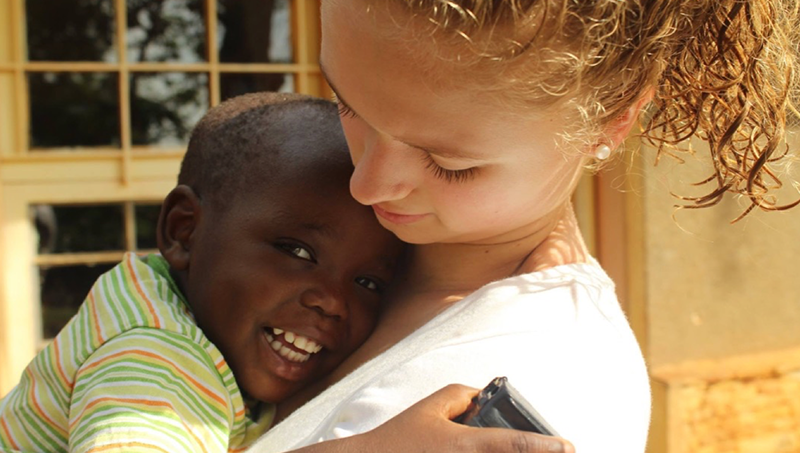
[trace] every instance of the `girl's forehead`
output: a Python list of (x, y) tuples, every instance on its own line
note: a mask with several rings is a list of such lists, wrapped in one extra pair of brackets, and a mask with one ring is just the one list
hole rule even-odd
[[(567, 86), (573, 74), (574, 58), (570, 58), (568, 50), (559, 40), (548, 38), (543, 31), (544, 24), (531, 18), (515, 20), (500, 14), (494, 18), (481, 18), (486, 23), (452, 17), (437, 13), (436, 4), (470, 4), (483, 2), (452, 2), (397, 0), (331, 0), (322, 3), (323, 28), (330, 22), (338, 24), (323, 35), (323, 48), (334, 34), (344, 32), (343, 28), (359, 28), (362, 40), (356, 42), (341, 40), (337, 44), (356, 54), (363, 55), (371, 48), (396, 60), (420, 75), (426, 89), (437, 91), (457, 89), (507, 107), (516, 115), (534, 115), (546, 109), (551, 112), (558, 107), (570, 103)], [(488, 2), (531, 4), (526, 11), (536, 14), (538, 4), (547, 2)], [(463, 9), (468, 17), (470, 10)]]
[[(590, 11), (597, 1), (574, 2), (579, 6), (567, 6), (572, 2), (561, 0), (447, 0), (334, 0), (333, 3), (345, 4), (354, 7), (353, 14), (362, 13), (371, 16), (387, 35), (406, 35), (410, 32), (417, 38), (428, 38), (436, 42), (438, 49), (444, 49), (465, 59), (469, 57), (498, 61), (512, 59), (521, 54), (547, 46), (564, 46), (568, 36), (579, 40), (581, 36), (573, 22), (582, 22), (581, 18), (575, 18), (583, 10)], [(606, 3), (626, 3), (613, 0), (605, 0)]]
[[(403, 5), (410, 2), (399, 0), (326, 0), (322, 5), (322, 16), (323, 36), (321, 61), (330, 81), (335, 85), (339, 72), (352, 71), (353, 66), (339, 69), (336, 61), (345, 53), (352, 57), (348, 62), (357, 65), (361, 61), (381, 59), (388, 66), (394, 66), (391, 77), (385, 81), (391, 83), (403, 77), (419, 82), (415, 89), (432, 95), (446, 91), (459, 90), (479, 94), (484, 99), (495, 98), (499, 100), (506, 92), (499, 82), (505, 76), (496, 71), (508, 72), (506, 67), (481, 56), (479, 51), (461, 36), (447, 36), (437, 32), (439, 27), (423, 16), (417, 15)], [(349, 94), (340, 90), (337, 94), (345, 96)], [(501, 32), (498, 26), (494, 32)]]

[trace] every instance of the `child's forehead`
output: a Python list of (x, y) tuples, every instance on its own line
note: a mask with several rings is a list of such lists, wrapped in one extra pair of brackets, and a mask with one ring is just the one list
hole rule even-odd
[[(280, 210), (270, 216), (270, 220), (273, 224), (312, 234), (321, 238), (334, 239), (341, 236), (341, 229), (336, 221), (340, 216), (331, 215), (334, 210), (330, 209), (321, 210), (313, 208), (317, 207), (306, 203), (288, 203)], [(324, 201), (330, 201), (330, 197), (323, 197), (321, 196), (311, 200), (317, 202), (319, 206), (331, 206)]]

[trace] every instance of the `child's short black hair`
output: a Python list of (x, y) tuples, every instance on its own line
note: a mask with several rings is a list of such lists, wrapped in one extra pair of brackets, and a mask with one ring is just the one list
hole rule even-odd
[(244, 95), (230, 99), (211, 109), (199, 122), (192, 133), (186, 154), (182, 163), (177, 183), (190, 186), (204, 202), (222, 208), (253, 184), (268, 180), (282, 167), (279, 161), (283, 158), (290, 158), (298, 152), (313, 153), (333, 165), (351, 164), (347, 152), (347, 146), (340, 124), (336, 105), (329, 101), (300, 94), (263, 92)]

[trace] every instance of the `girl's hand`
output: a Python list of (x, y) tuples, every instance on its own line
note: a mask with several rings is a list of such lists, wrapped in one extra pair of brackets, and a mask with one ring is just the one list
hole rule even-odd
[(451, 421), (467, 409), (472, 397), (477, 394), (479, 390), (459, 385), (450, 385), (429, 396), (372, 431), (360, 435), (359, 442), (365, 442), (362, 449), (350, 451), (378, 451), (390, 453), (422, 452), (441, 453), (454, 452), (495, 453), (575, 453), (574, 447), (567, 440), (520, 431), (498, 428), (477, 428), (461, 425)]

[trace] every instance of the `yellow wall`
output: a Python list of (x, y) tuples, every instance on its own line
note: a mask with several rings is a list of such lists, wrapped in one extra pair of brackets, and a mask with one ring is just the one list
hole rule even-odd
[[(674, 211), (676, 200), (669, 192), (699, 194), (701, 190), (691, 188), (688, 183), (702, 180), (709, 173), (694, 158), (685, 165), (677, 165), (666, 158), (659, 166), (645, 165), (644, 206), (646, 288), (649, 342), (648, 359), (652, 368), (689, 360), (711, 359), (800, 346), (800, 279), (796, 271), (800, 253), (800, 208), (786, 212), (754, 212), (734, 225), (728, 223), (742, 212), (744, 200), (729, 199), (710, 209)], [(785, 200), (793, 201), (800, 196), (795, 188), (787, 187)], [(800, 147), (800, 140), (794, 137), (794, 147)], [(645, 153), (645, 160), (652, 156)]]

